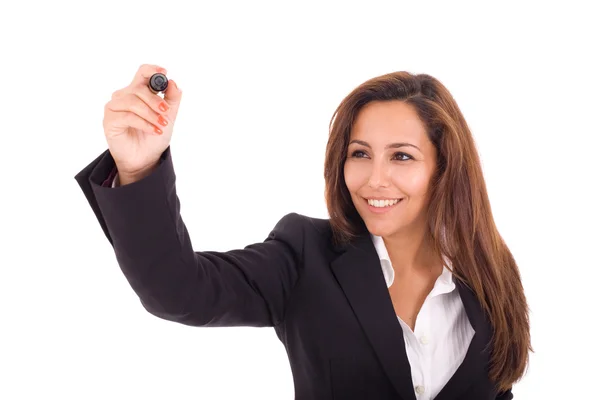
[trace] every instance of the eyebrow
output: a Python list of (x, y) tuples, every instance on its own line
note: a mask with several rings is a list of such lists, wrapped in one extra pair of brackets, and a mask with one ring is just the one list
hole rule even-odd
[[(409, 147), (413, 147), (420, 151), (421, 151), (418, 147), (410, 143), (402, 142), (398, 143), (394, 143), (388, 144), (385, 148), (387, 149), (392, 148)], [(350, 144), (355, 143), (362, 145), (368, 148), (372, 148), (371, 147), (367, 142), (360, 140), (355, 140), (357, 139), (350, 141)]]

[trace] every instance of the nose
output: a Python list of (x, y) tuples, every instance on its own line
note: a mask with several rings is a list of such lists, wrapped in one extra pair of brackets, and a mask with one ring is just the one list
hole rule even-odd
[(371, 174), (368, 182), (368, 186), (373, 189), (380, 187), (389, 187), (389, 170), (386, 166), (379, 163), (374, 163), (372, 167)]

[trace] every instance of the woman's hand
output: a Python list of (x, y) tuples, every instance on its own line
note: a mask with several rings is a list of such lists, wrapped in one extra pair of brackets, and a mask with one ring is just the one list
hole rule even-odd
[(138, 70), (130, 85), (114, 92), (111, 99), (105, 106), (103, 123), (104, 131), (110, 153), (115, 161), (119, 174), (119, 179), (121, 184), (131, 183), (141, 179), (150, 173), (158, 164), (160, 156), (169, 145), (182, 94), (173, 80), (169, 80), (168, 88), (164, 94), (164, 99), (150, 90), (147, 85), (151, 76), (158, 72), (166, 74), (166, 70), (158, 66), (145, 64), (141, 66)]

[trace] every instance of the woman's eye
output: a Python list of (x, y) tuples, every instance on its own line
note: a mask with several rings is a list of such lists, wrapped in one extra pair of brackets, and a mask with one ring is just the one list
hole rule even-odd
[[(411, 159), (413, 158), (409, 155), (405, 153), (397, 152), (399, 153), (395, 153), (394, 158), (396, 160), (402, 161), (406, 161)], [(403, 157), (407, 157), (405, 159), (401, 158)]]
[[(393, 159), (393, 160), (400, 161), (407, 161), (413, 159), (413, 157), (405, 153), (399, 152), (398, 152), (394, 154)], [(354, 150), (356, 151), (352, 152), (351, 157), (356, 158), (363, 158), (367, 157), (367, 155), (364, 151), (358, 150)]]
[(363, 151), (357, 150), (352, 153), (352, 157), (362, 158), (363, 157), (366, 155)]

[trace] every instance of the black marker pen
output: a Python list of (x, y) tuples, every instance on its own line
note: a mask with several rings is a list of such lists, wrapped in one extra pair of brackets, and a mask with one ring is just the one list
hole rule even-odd
[(165, 92), (168, 86), (168, 81), (167, 76), (161, 73), (156, 73), (151, 76), (151, 77), (148, 84), (149, 89), (154, 93), (157, 94), (160, 92)]

